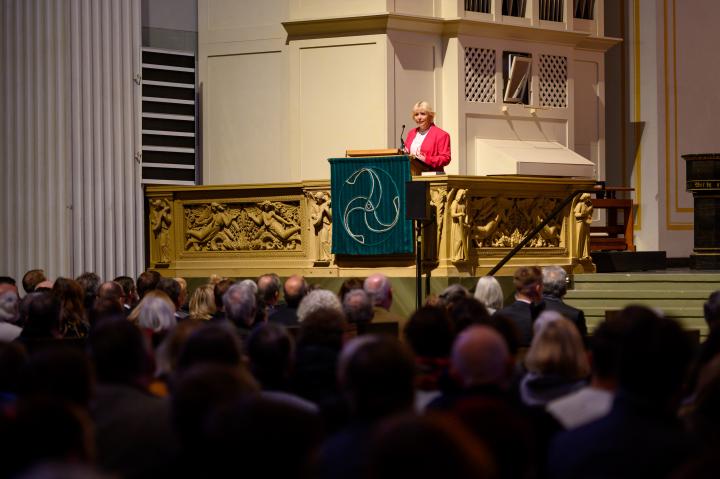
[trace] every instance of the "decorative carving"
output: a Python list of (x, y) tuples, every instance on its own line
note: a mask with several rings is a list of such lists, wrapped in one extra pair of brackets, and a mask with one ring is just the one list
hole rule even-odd
[(306, 196), (310, 202), (310, 223), (315, 239), (316, 253), (315, 257), (317, 262), (328, 263), (331, 261), (332, 218), (330, 195), (327, 191), (310, 192), (305, 191)]
[(185, 251), (236, 251), (259, 250), (297, 250), (301, 245), (299, 218), (299, 202), (279, 202), (263, 201), (258, 204), (221, 204), (216, 202), (200, 205), (187, 205), (185, 209), (186, 228), (185, 233)]
[(430, 193), (431, 201), (431, 205), (435, 207), (437, 230), (436, 245), (440, 245), (444, 223), (445, 211), (445, 207), (448, 195), (446, 187), (440, 187), (436, 188), (431, 188)]
[(574, 207), (573, 211), (576, 223), (577, 245), (577, 255), (580, 260), (585, 260), (590, 258), (589, 241), (590, 226), (592, 222), (593, 209), (591, 195), (588, 193), (583, 193), (578, 199)]
[[(539, 197), (531, 198), (508, 198), (500, 196), (497, 197), (482, 197), (472, 198), (470, 202), (470, 209), (473, 213), (470, 223), (470, 238), (474, 247), (513, 247), (520, 243), (524, 238), (552, 212), (559, 202), (559, 199)], [(541, 230), (539, 234), (527, 243), (527, 247), (559, 247), (562, 236), (562, 218), (552, 220)]]
[(451, 235), (452, 253), (451, 258), (453, 262), (457, 262), (466, 261), (468, 256), (467, 252), (468, 246), (469, 216), (467, 210), (467, 206), (466, 189), (459, 189), (450, 207), (450, 216), (452, 223)]
[(158, 246), (158, 253), (157, 257), (159, 263), (166, 264), (170, 262), (169, 235), (169, 229), (172, 223), (172, 219), (170, 203), (167, 199), (149, 199), (150, 209), (150, 228)]

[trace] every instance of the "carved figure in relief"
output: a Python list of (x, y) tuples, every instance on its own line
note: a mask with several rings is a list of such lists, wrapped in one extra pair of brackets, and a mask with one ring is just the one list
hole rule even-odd
[(469, 226), (469, 217), (467, 213), (467, 208), (466, 189), (459, 189), (450, 207), (450, 215), (452, 222), (451, 236), (452, 248), (452, 261), (463, 261), (467, 260), (467, 246)]
[(150, 227), (158, 245), (158, 258), (160, 263), (170, 263), (169, 240), (169, 229), (172, 221), (170, 205), (168, 199), (150, 199)]
[(447, 198), (447, 190), (443, 188), (433, 188), (430, 190), (431, 200), (431, 204), (435, 206), (436, 210), (437, 234), (437, 245), (439, 245), (441, 240), (444, 221), (445, 206)]
[(212, 202), (209, 209), (194, 212), (193, 218), (194, 224), (186, 233), (186, 239), (185, 250), (201, 250), (203, 245), (208, 245), (211, 250), (225, 249), (232, 243), (232, 239), (227, 233), (223, 232), (224, 229), (232, 227), (237, 228), (236, 222), (238, 214), (231, 214), (227, 212), (225, 206), (216, 202)]
[[(561, 223), (558, 223), (556, 219), (553, 219), (540, 231), (538, 240), (538, 246), (552, 246), (557, 247), (560, 243)], [(534, 224), (538, 225), (544, 221), (552, 212), (556, 207), (559, 201), (558, 199), (539, 200), (533, 213), (536, 223)]]
[(316, 260), (322, 262), (331, 261), (332, 216), (331, 203), (329, 193), (322, 191), (317, 193), (306, 192), (306, 196), (311, 200), (311, 207), (310, 222), (313, 228), (316, 242)]
[(248, 210), (248, 217), (260, 228), (255, 237), (264, 243), (268, 242), (273, 243), (275, 238), (279, 239), (282, 243), (299, 244), (301, 241), (299, 233), (301, 227), (279, 215), (276, 210), (276, 206), (271, 201), (264, 201), (259, 204), (260, 214), (257, 215)]
[(589, 237), (590, 227), (592, 220), (593, 209), (591, 195), (588, 193), (583, 193), (580, 197), (574, 208), (574, 215), (576, 223), (577, 239), (577, 252), (579, 260), (590, 258), (589, 243)]
[(474, 212), (471, 229), (471, 237), (478, 247), (488, 246), (492, 246), (492, 239), (498, 229), (499, 224), (505, 219), (507, 208), (507, 200), (501, 197), (496, 198), (488, 197), (476, 200), (473, 204)]

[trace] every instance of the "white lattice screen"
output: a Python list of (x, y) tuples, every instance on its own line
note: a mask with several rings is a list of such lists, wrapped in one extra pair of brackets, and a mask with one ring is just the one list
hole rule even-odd
[(544, 55), (540, 55), (539, 59), (540, 63), (540, 105), (547, 107), (567, 108), (567, 68), (568, 62), (566, 56)]
[(470, 47), (465, 47), (465, 100), (469, 101), (487, 103), (494, 103), (496, 99), (495, 76), (495, 50)]

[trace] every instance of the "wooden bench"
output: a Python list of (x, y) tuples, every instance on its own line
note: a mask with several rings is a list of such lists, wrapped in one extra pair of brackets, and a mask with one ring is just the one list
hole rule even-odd
[[(634, 191), (634, 188), (626, 187), (606, 187), (604, 197), (592, 199), (593, 209), (607, 209), (607, 224), (603, 226), (590, 226), (590, 251), (606, 251), (610, 250), (629, 251), (636, 251), (633, 239), (634, 218), (633, 213), (633, 199), (616, 199), (617, 191), (626, 192)], [(618, 224), (618, 217), (621, 213), (623, 222)], [(602, 236), (593, 235), (593, 233), (604, 233)]]

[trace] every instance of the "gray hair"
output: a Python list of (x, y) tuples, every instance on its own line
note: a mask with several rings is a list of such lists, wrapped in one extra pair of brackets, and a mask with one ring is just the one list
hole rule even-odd
[(543, 289), (544, 293), (555, 296), (561, 297), (565, 295), (567, 291), (567, 274), (564, 269), (558, 266), (546, 266), (542, 268), (543, 284)]
[(320, 310), (334, 310), (342, 314), (343, 314), (343, 309), (339, 299), (334, 293), (328, 290), (318, 289), (310, 292), (303, 298), (298, 307), (297, 311), (298, 321), (301, 322), (311, 314)]
[(177, 323), (175, 316), (175, 306), (165, 294), (159, 295), (160, 291), (156, 291), (145, 295), (145, 296), (138, 306), (138, 312), (135, 318), (139, 327), (151, 330), (155, 332), (165, 332), (174, 328)]
[(439, 297), (446, 305), (453, 303), (461, 299), (466, 298), (470, 296), (469, 291), (464, 286), (459, 283), (454, 283), (445, 288), (440, 294)]
[(257, 305), (256, 295), (257, 289), (257, 285), (251, 280), (246, 280), (232, 284), (228, 289), (223, 296), (223, 303), (227, 318), (237, 325), (242, 325), (249, 326), (254, 318)]
[(552, 310), (543, 310), (536, 319), (533, 324), (533, 335), (536, 336), (544, 329), (546, 325), (552, 322), (562, 319), (568, 319), (559, 312)]
[(19, 299), (17, 293), (13, 291), (6, 291), (0, 295), (0, 322), (16, 323), (19, 315)]
[(354, 289), (347, 292), (343, 300), (343, 310), (349, 323), (366, 323), (372, 320), (374, 315), (373, 308), (369, 295), (362, 289)]
[(502, 308), (504, 299), (502, 288), (496, 278), (492, 276), (481, 276), (478, 280), (475, 291), (474, 297), (488, 308), (496, 311)]

